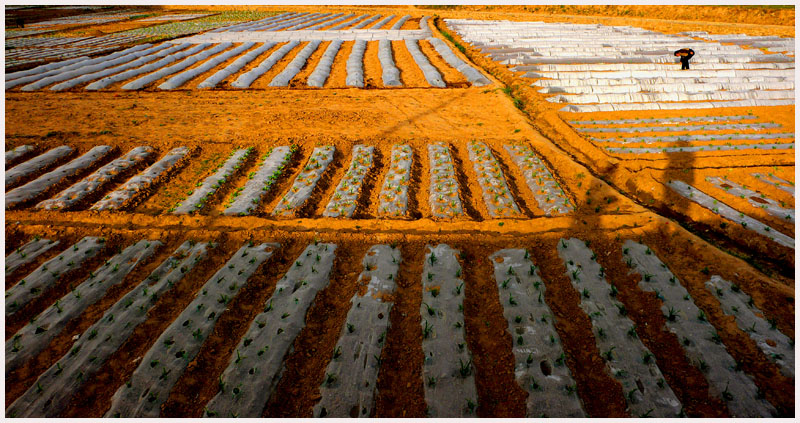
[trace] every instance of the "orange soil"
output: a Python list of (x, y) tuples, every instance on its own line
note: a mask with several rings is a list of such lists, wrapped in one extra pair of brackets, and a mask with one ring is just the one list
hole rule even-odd
[(342, 43), (332, 64), (328, 78), (322, 88), (342, 88), (346, 87), (346, 79), (347, 75), (346, 68), (346, 64), (355, 42), (353, 41), (347, 41)]
[(418, 66), (409, 52), (404, 41), (391, 41), (395, 64), (400, 71), (400, 78), (405, 87), (413, 88), (422, 87), (430, 87), (430, 86), (425, 79), (421, 70)]
[(384, 88), (382, 77), (382, 68), (378, 56), (378, 41), (367, 42), (363, 60), (363, 64), (364, 84), (365, 88)]
[[(6, 405), (11, 403), (69, 348), (71, 337), (82, 332), (107, 308), (140, 281), (185, 239), (210, 240), (221, 243), (190, 275), (157, 302), (148, 319), (75, 396), (63, 417), (99, 417), (108, 409), (113, 392), (128, 379), (147, 350), (211, 275), (247, 240), (280, 242), (282, 246), (231, 304), (164, 404), (163, 416), (199, 417), (206, 402), (217, 393), (217, 381), (239, 340), (281, 276), (306, 245), (316, 239), (339, 244), (333, 279), (306, 315), (306, 324), (286, 361), (287, 368), (263, 415), (270, 417), (309, 417), (357, 282), (362, 254), (373, 243), (395, 243), (404, 256), (377, 383), (375, 417), (424, 417), (419, 283), (426, 244), (447, 243), (463, 252), (466, 340), (474, 355), (480, 417), (523, 417), (525, 394), (514, 382), (512, 355), (488, 256), (500, 248), (528, 248), (547, 286), (545, 299), (552, 310), (569, 366), (589, 417), (627, 417), (624, 391), (608, 373), (593, 340), (589, 318), (578, 307), (579, 299), (556, 252), (559, 237), (574, 237), (589, 241), (631, 315), (641, 339), (654, 354), (663, 373), (690, 416), (728, 417), (724, 403), (710, 395), (704, 376), (688, 363), (677, 338), (664, 327), (659, 301), (635, 287), (639, 276), (629, 273), (621, 257), (621, 244), (628, 238), (647, 243), (678, 278), (705, 312), (731, 354), (783, 415), (794, 415), (793, 380), (783, 376), (703, 286), (709, 272), (736, 283), (781, 331), (794, 338), (794, 254), (732, 225), (720, 229), (719, 218), (686, 202), (661, 184), (665, 166), (678, 177), (697, 180), (718, 171), (743, 183), (749, 171), (770, 172), (793, 182), (794, 161), (777, 154), (779, 163), (738, 153), (725, 158), (680, 159), (667, 163), (612, 158), (572, 130), (544, 98), (502, 67), (487, 60), (463, 43), (469, 56), (522, 99), (523, 115), (497, 84), (482, 88), (377, 90), (339, 89), (154, 92), (11, 92), (6, 94), (6, 149), (33, 143), (41, 150), (68, 143), (81, 151), (105, 143), (118, 146), (121, 153), (137, 145), (152, 145), (161, 154), (182, 144), (194, 149), (189, 163), (160, 183), (147, 198), (127, 212), (72, 212), (17, 210), (6, 211), (6, 252), (38, 235), (64, 241), (64, 247), (86, 235), (105, 236), (114, 248), (146, 237), (166, 242), (156, 255), (65, 328), (64, 332), (34, 359), (6, 377)], [(228, 217), (220, 214), (232, 191), (243, 184), (269, 147), (295, 143), (300, 149), (253, 217)], [(549, 167), (577, 210), (573, 214), (544, 218), (503, 144), (526, 141)], [(489, 219), (467, 150), (471, 138), (485, 142), (498, 159), (527, 219)], [(358, 219), (319, 218), (357, 142), (376, 146), (381, 169), (365, 181), (365, 197), (359, 199)], [(454, 221), (431, 219), (428, 203), (429, 169), (427, 145), (435, 141), (448, 144), (454, 159), (466, 216)], [(375, 205), (393, 144), (409, 143), (414, 151), (408, 219), (375, 219)], [(318, 144), (335, 144), (338, 153), (313, 196), (295, 219), (277, 220), (267, 216)], [(174, 216), (165, 212), (227, 157), (235, 146), (256, 148), (252, 156), (197, 216)], [(6, 337), (84, 276), (90, 265), (62, 277), (54, 291), (7, 322)], [(761, 120), (773, 119), (794, 128), (794, 107), (752, 110)], [(344, 86), (344, 68), (352, 43), (344, 43), (326, 86)], [(688, 219), (696, 232), (761, 267), (723, 251), (646, 206), (669, 216)], [(501, 18), (526, 16), (513, 7), (509, 13), (438, 10), (440, 14)], [(375, 13), (419, 16), (428, 11), (394, 7), (348, 7)], [(289, 62), (301, 45), (255, 83), (262, 89)], [(783, 202), (790, 197), (753, 181), (747, 185)], [(404, 64), (408, 58), (394, 48), (403, 79), (414, 78)], [(50, 253), (7, 278), (6, 284), (14, 283)], [(300, 6), (291, 10), (338, 10), (334, 7)], [(660, 117), (689, 113), (645, 112)], [(267, 52), (241, 72), (246, 72), (268, 56)], [(718, 112), (746, 114), (748, 109)], [(596, 116), (631, 117), (622, 113)]]
[[(451, 30), (445, 29), (467, 49), (469, 57), (511, 88), (511, 95), (518, 99), (521, 107), (530, 119), (529, 123), (554, 143), (573, 160), (586, 166), (592, 175), (606, 181), (617, 190), (633, 198), (639, 203), (691, 224), (703, 231), (704, 236), (718, 241), (741, 256), (757, 262), (768, 256), (767, 262), (777, 260), (780, 271), (787, 275), (793, 272), (794, 262), (793, 250), (780, 246), (737, 225), (718, 225), (721, 219), (698, 205), (683, 198), (660, 182), (639, 171), (646, 168), (661, 169), (667, 168), (686, 169), (709, 167), (794, 166), (794, 149), (783, 152), (741, 151), (718, 153), (649, 154), (612, 156), (574, 130), (565, 120), (609, 119), (721, 115), (742, 115), (753, 114), (759, 117), (758, 121), (774, 121), (782, 124), (784, 128), (794, 128), (794, 107), (724, 108), (710, 113), (706, 110), (652, 111), (585, 113), (563, 113), (555, 110), (563, 106), (544, 101), (546, 96), (537, 92), (537, 88), (529, 86), (531, 80), (519, 77), (522, 73), (511, 73), (507, 68), (492, 61), (463, 41)], [(445, 28), (444, 22), (437, 20), (436, 25), (440, 28)], [(561, 179), (567, 174), (559, 165)], [(761, 266), (771, 267), (762, 261)], [(583, 200), (577, 199), (580, 206)]]
[[(464, 5), (456, 6), (355, 6), (310, 5), (290, 7), (291, 11), (306, 12), (325, 12), (380, 13), (384, 16), (390, 15), (419, 17), (437, 15), (443, 18), (464, 19), (476, 19), (586, 23), (600, 23), (606, 25), (629, 25), (669, 33), (688, 31), (706, 31), (719, 34), (745, 33), (751, 35), (773, 35), (794, 37), (795, 8), (773, 9), (766, 7), (751, 6), (637, 5), (581, 5), (565, 6), (523, 5), (509, 6)], [(290, 9), (285, 6), (204, 6), (203, 9), (216, 11), (229, 10), (256, 10), (280, 12)], [(166, 11), (178, 6), (162, 6)]]
[(444, 60), (427, 40), (420, 40), (419, 45), (421, 50), (428, 58), (433, 66), (438, 69), (442, 76), (448, 87), (464, 87), (470, 85), (463, 74), (448, 65)]
[(330, 44), (330, 42), (322, 42), (306, 62), (304, 66), (290, 82), (289, 86), (294, 88), (298, 87), (305, 86), (309, 76), (316, 68), (319, 62), (320, 57), (322, 56)]

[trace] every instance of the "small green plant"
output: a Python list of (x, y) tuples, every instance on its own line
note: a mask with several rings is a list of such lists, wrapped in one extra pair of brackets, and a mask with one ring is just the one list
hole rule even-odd
[(459, 373), (462, 378), (464, 378), (468, 377), (471, 373), (471, 369), (472, 359), (469, 359), (465, 364), (462, 359), (459, 359), (460, 365), (459, 369)]
[(336, 382), (337, 378), (335, 374), (327, 373), (329, 374), (326, 374), (325, 382), (326, 386), (330, 386), (334, 384)]
[(668, 311), (668, 315), (666, 316), (669, 321), (676, 321), (678, 314), (676, 309), (672, 307), (670, 307)]
[(565, 364), (566, 356), (564, 352), (563, 351), (555, 361), (556, 366), (562, 366)]
[(432, 333), (433, 327), (433, 326), (428, 323), (426, 319), (424, 322), (423, 335), (423, 337), (427, 339), (430, 335)]

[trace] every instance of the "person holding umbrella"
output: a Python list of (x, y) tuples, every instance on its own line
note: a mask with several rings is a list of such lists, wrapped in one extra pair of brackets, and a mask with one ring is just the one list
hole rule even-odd
[(689, 70), (689, 61), (696, 53), (691, 49), (684, 48), (676, 51), (674, 53), (675, 56), (680, 57), (680, 61), (682, 64), (681, 70)]

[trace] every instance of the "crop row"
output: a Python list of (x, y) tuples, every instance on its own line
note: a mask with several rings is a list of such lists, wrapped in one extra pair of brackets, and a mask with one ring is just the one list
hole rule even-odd
[[(260, 417), (279, 383), (296, 339), (301, 336), (316, 298), (328, 287), (340, 252), (336, 244), (313, 241), (291, 262), (241, 336), (228, 342), (235, 343), (225, 368), (206, 382), (215, 393), (203, 408), (208, 417)], [(545, 294), (550, 282), (539, 273), (540, 260), (524, 249), (502, 249), (489, 256), (492, 286), (499, 301), (517, 384), (527, 395), (526, 416), (582, 417), (586, 400), (578, 394), (574, 367), (567, 359), (558, 322), (563, 311), (549, 308), (554, 300)], [(587, 241), (561, 238), (556, 245), (560, 270), (579, 299), (577, 306), (591, 323), (592, 338), (606, 373), (621, 386), (631, 416), (672, 417), (685, 415), (683, 403), (663, 374), (663, 352), (646, 348), (641, 331), (628, 311), (629, 293), (623, 298)], [(472, 264), (464, 262), (462, 253), (447, 245), (426, 246), (420, 275), (414, 275), (422, 289), (419, 307), (420, 376), (429, 417), (473, 416), (481, 403), (471, 351), (481, 340), (469, 340), (464, 301), (476, 288)], [(20, 417), (60, 416), (74, 396), (130, 338), (137, 326), (157, 317), (149, 313), (169, 290), (187, 284), (194, 270), (213, 254), (227, 254), (212, 243), (186, 241), (83, 331), (66, 353), (53, 361), (37, 380), (8, 406), (6, 415)], [(195, 292), (194, 297), (153, 342), (128, 379), (112, 396), (110, 409), (101, 411), (108, 417), (156, 417), (213, 332), (215, 326), (258, 270), (284, 252), (280, 243), (244, 244)], [(366, 251), (346, 318), (337, 328), (339, 335), (331, 351), (316, 351), (328, 357), (313, 416), (371, 416), (374, 410), (384, 346), (391, 336), (390, 321), (399, 269), (407, 263), (395, 245), (374, 245)], [(751, 374), (742, 370), (723, 342), (709, 316), (709, 302), (697, 303), (682, 282), (647, 245), (629, 240), (621, 244), (623, 265), (638, 277), (638, 290), (654, 294), (663, 317), (664, 331), (677, 339), (688, 361), (707, 380), (710, 395), (723, 401), (732, 417), (774, 417), (777, 409), (765, 399)], [(6, 347), (6, 374), (26, 365), (88, 307), (98, 302), (112, 286), (120, 283), (163, 244), (142, 239), (113, 256), (82, 282), (9, 338)], [(794, 377), (793, 341), (768, 320), (736, 283), (711, 274), (705, 284), (725, 314), (734, 316), (737, 326), (785, 376)], [(85, 240), (59, 254), (84, 254)]]
[[(168, 212), (176, 215), (202, 213), (209, 202), (221, 201), (219, 191), (233, 190), (225, 205), (224, 215), (262, 214), (264, 199), (280, 193), (280, 200), (269, 213), (276, 218), (308, 214), (306, 207), (317, 192), (322, 191), (317, 186), (320, 181), (329, 179), (340, 165), (334, 145), (315, 147), (286, 192), (273, 192), (276, 185), (283, 185), (289, 169), (300, 160), (297, 146), (279, 146), (269, 149), (256, 169), (250, 170), (244, 186), (232, 187), (231, 182), (253, 165), (248, 159), (255, 148), (238, 148), (208, 176), (193, 187)], [(95, 201), (90, 210), (122, 210), (144, 199), (156, 185), (191, 159), (192, 151), (184, 146), (172, 149), (150, 166), (123, 183), (119, 178), (152, 160), (156, 153), (151, 147), (142, 146), (133, 149), (52, 197), (37, 204), (36, 209), (78, 210), (85, 203)], [(523, 218), (500, 161), (500, 151), (493, 152), (484, 143), (472, 143), (467, 149), (473, 166), (463, 168), (453, 160), (454, 147), (440, 143), (429, 145), (430, 191), (429, 196), (431, 215), (440, 218), (464, 217), (465, 187), (461, 186), (457, 173), (473, 170), (490, 218)], [(414, 151), (409, 145), (394, 145), (383, 181), (373, 181), (367, 176), (379, 173), (374, 161), (375, 146), (357, 145), (352, 148), (350, 165), (339, 178), (321, 214), (325, 217), (352, 218), (357, 208), (373, 200), (365, 198), (366, 184), (379, 184), (377, 215), (392, 218), (410, 218), (409, 197), (413, 173)], [(19, 208), (55, 190), (107, 157), (114, 150), (107, 146), (94, 147), (83, 155), (53, 170), (35, 177), (75, 152), (70, 146), (53, 149), (9, 169), (7, 177), (6, 209)], [(505, 145), (513, 163), (512, 172), (519, 173), (545, 215), (550, 216), (570, 212), (573, 206), (566, 193), (531, 147), (524, 144)], [(31, 153), (23, 145), (16, 151)], [(517, 181), (517, 190), (523, 190), (522, 181)]]
[[(311, 39), (269, 39), (261, 38), (221, 40), (176, 40), (155, 45), (142, 44), (103, 56), (92, 58), (86, 57), (40, 66), (29, 70), (7, 74), (5, 79), (6, 89), (18, 88), (23, 91), (46, 89), (57, 91), (70, 89), (101, 90), (119, 82), (122, 90), (138, 90), (155, 86), (162, 91), (191, 87), (190, 82), (196, 80), (198, 88), (214, 88), (225, 81), (233, 88), (247, 88), (272, 69), (281, 69), (266, 84), (270, 87), (296, 86), (297, 76), (304, 68), (314, 68), (306, 84), (315, 87), (322, 87), (329, 77), (334, 60), (346, 39), (314, 39), (310, 34)], [(486, 85), (491, 82), (471, 65), (454, 55), (447, 45), (435, 38), (428, 37), (426, 41), (422, 39), (406, 39), (403, 43), (430, 86), (443, 88), (447, 86), (442, 74), (446, 66), (451, 66), (455, 72), (460, 72), (465, 79), (478, 86)], [(357, 39), (347, 59), (346, 86), (365, 87), (364, 55), (368, 42), (377, 43), (384, 86), (402, 86), (400, 71), (394, 61), (392, 44), (388, 38)], [(419, 42), (430, 42), (445, 61), (439, 69), (431, 63), (431, 58), (422, 51)], [(315, 64), (308, 60), (328, 41), (332, 41), (326, 48), (323, 55)], [(242, 68), (251, 63), (258, 64), (242, 74)]]

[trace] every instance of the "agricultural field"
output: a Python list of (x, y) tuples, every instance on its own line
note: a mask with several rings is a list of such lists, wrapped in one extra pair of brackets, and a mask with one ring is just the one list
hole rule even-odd
[[(784, 8), (763, 12), (770, 25), (750, 24), (745, 10), (696, 7), (696, 21), (636, 18), (626, 25), (624, 9), (571, 10), (465, 6), (237, 6), (130, 8), (5, 10), (27, 16), (26, 28), (6, 28), (5, 169), (6, 417), (570, 417), (766, 417), (794, 417), (795, 136), (793, 8), (790, 29)], [(697, 52), (684, 71), (672, 51), (685, 47)], [(8, 52), (31, 50), (11, 63)]]

